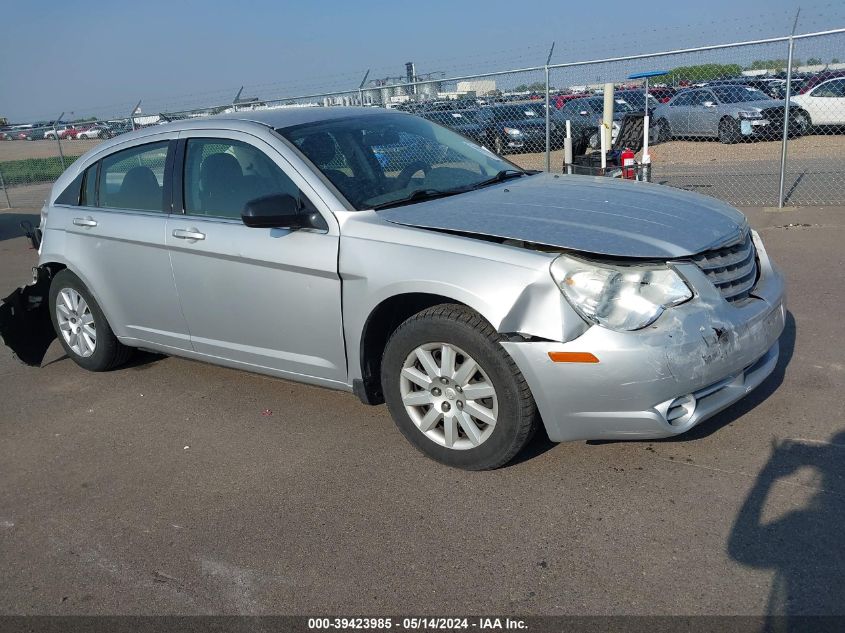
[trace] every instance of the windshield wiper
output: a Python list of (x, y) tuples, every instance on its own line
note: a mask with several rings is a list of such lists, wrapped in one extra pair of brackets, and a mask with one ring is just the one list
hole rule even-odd
[(371, 207), (375, 210), (383, 209), (410, 204), (421, 201), (445, 197), (465, 192), (470, 189), (466, 187), (445, 190), (431, 189), (416, 189), (406, 196), (402, 198), (382, 203)]
[(493, 184), (495, 184), (509, 179), (521, 177), (528, 174), (528, 172), (514, 169), (504, 169), (500, 171), (494, 176), (488, 179), (475, 183), (472, 187), (472, 189), (476, 189)]

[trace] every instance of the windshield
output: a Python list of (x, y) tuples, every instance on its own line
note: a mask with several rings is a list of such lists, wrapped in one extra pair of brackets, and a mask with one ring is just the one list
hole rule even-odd
[(713, 87), (712, 89), (718, 100), (722, 103), (737, 103), (771, 99), (766, 94), (757, 89), (745, 86), (725, 86), (721, 87)]
[(358, 211), (405, 200), (424, 198), (419, 193), (432, 194), (465, 191), (504, 172), (522, 172), (519, 168), (452, 131), (416, 115), (378, 114), (330, 120), (277, 130), (304, 154), (346, 198)]

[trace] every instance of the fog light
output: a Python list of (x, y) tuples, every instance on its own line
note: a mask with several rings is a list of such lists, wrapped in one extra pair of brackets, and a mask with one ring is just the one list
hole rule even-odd
[(684, 396), (677, 398), (670, 403), (666, 413), (667, 422), (671, 425), (676, 426), (686, 423), (692, 416), (696, 407), (696, 400), (692, 393)]

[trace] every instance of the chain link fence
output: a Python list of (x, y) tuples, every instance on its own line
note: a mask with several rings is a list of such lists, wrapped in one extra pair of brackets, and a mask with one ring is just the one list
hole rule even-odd
[[(132, 130), (174, 121), (242, 111), (282, 108), (347, 106), (399, 108), (453, 129), (524, 168), (564, 172), (564, 138), (570, 134), (576, 164), (598, 166), (603, 135), (612, 162), (631, 137), (625, 133), (627, 122), (648, 113), (651, 178), (654, 182), (705, 193), (738, 205), (833, 205), (845, 202), (845, 181), (838, 161), (845, 147), (845, 28), (830, 31), (689, 49), (574, 62), (466, 76), (418, 76), (409, 63), (405, 77), (361, 81), (357, 87), (314, 94), (270, 99), (236, 97), (232, 103), (184, 110), (127, 115), (93, 120), (67, 122), (64, 118), (0, 128), (0, 207), (39, 207), (55, 178), (78, 157), (105, 140)], [(388, 146), (382, 153), (398, 169), (402, 160)], [(613, 85), (612, 116), (606, 109), (604, 92)]]

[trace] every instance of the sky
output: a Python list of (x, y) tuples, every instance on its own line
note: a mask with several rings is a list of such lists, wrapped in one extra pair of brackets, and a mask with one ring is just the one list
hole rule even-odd
[[(51, 119), (64, 110), (65, 118), (126, 115), (140, 99), (145, 113), (230, 102), (243, 84), (245, 96), (273, 98), (357, 87), (368, 68), (371, 78), (403, 75), (405, 61), (414, 61), (418, 72), (442, 71), (450, 75), (542, 65), (554, 40), (553, 63), (557, 63), (783, 35), (789, 32), (796, 9), (801, 6), (798, 33), (845, 27), (845, 2), (822, 0), (731, 0), (580, 1), (549, 0), (421, 1), (348, 0), (268, 1), (135, 0), (131, 2), (6, 0), (0, 15), (0, 116), (13, 121)], [(840, 36), (829, 56), (845, 59), (845, 38)]]

